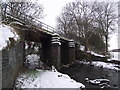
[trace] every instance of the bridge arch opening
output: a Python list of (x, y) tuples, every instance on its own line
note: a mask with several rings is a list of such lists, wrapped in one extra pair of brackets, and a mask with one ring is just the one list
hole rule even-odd
[(25, 63), (24, 61), (26, 67), (28, 68), (31, 67), (30, 65), (32, 64), (32, 69), (38, 68), (42, 68), (41, 64), (42, 62), (44, 66), (47, 67), (47, 66), (50, 67), (51, 65), (51, 45), (50, 41), (38, 42), (29, 41), (25, 41), (25, 61), (24, 59)]

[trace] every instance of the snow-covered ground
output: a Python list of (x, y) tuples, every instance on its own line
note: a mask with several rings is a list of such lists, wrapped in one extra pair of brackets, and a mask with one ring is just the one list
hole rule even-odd
[[(25, 73), (24, 73), (17, 78), (15, 87), (20, 88), (75, 88), (79, 89), (81, 88), (85, 88), (85, 86), (81, 83), (79, 83), (69, 77), (68, 75), (64, 74), (61, 73), (57, 71), (54, 67), (53, 65), (51, 70), (38, 69), (30, 71), (28, 71)], [(38, 66), (38, 62), (40, 58), (39, 57), (37, 54), (30, 54), (32, 55), (27, 55), (26, 58), (26, 62), (30, 63), (29, 64), (29, 67), (32, 67), (32, 69), (36, 69), (33, 67), (37, 67)], [(42, 61), (40, 61), (40, 66), (44, 68), (44, 63), (43, 65)]]
[(0, 50), (1, 50), (5, 47), (7, 46), (7, 41), (9, 41), (9, 37), (11, 37), (15, 39), (15, 40), (19, 39), (19, 37), (13, 28), (9, 26), (2, 24), (0, 24)]
[(88, 64), (102, 68), (106, 68), (114, 70), (120, 70), (120, 67), (119, 69), (120, 65), (116, 64), (108, 63), (100, 61), (92, 61), (91, 63), (89, 62), (80, 61), (80, 63), (85, 64), (87, 64), (88, 66)]
[(51, 70), (40, 70), (34, 71), (34, 73), (27, 72), (21, 75), (17, 78), (16, 85), (17, 88), (77, 88), (81, 90), (80, 88), (85, 88), (85, 86), (81, 83), (79, 83), (69, 77), (68, 75), (64, 74), (63, 74), (59, 72), (53, 67), (53, 69)]
[(105, 57), (106, 56), (102, 55), (96, 53), (92, 51), (87, 51), (87, 53), (91, 53), (92, 55), (101, 57)]
[[(87, 53), (89, 53), (95, 56), (104, 57), (106, 57), (104, 55), (98, 54), (93, 51), (87, 51)], [(86, 50), (85, 49), (85, 46), (80, 45), (80, 48), (78, 48), (82, 51)]]

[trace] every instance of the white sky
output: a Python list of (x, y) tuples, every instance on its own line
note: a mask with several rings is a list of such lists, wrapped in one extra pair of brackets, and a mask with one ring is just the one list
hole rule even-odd
[[(43, 4), (44, 10), (44, 14), (47, 15), (43, 18), (45, 19), (42, 19), (43, 22), (53, 27), (57, 26), (56, 25), (56, 19), (61, 13), (63, 8), (66, 4), (70, 2), (74, 1), (76, 0), (35, 0), (37, 1), (42, 4)], [(112, 2), (116, 2), (120, 0), (109, 0), (108, 1), (110, 2), (111, 1)], [(91, 2), (92, 1), (92, 2), (96, 0), (83, 0), (81, 1), (86, 1)], [(97, 0), (97, 1), (107, 1), (108, 0), (104, 0)]]
[(107, 49), (111, 50), (114, 49), (118, 49), (118, 33), (115, 33), (110, 35), (110, 40), (109, 41), (110, 47)]
[(44, 10), (44, 14), (47, 15), (43, 18), (45, 19), (42, 19), (43, 22), (53, 27), (57, 26), (56, 25), (56, 19), (60, 14), (62, 12), (62, 8), (68, 3), (72, 1), (75, 1), (73, 0), (39, 0), (39, 2), (43, 4)]

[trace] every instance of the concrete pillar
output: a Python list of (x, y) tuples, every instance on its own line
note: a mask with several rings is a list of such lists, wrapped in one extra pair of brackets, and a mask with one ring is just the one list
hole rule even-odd
[(75, 45), (74, 40), (70, 40), (68, 44), (69, 48), (68, 53), (69, 51), (68, 55), (69, 54), (68, 56), (70, 64), (71, 62), (72, 64), (75, 60)]
[(58, 34), (54, 34), (52, 38), (52, 54), (51, 52), (52, 56), (52, 65), (54, 65), (58, 71), (60, 69), (61, 61), (61, 56), (60, 52), (62, 52), (60, 50), (61, 46), (60, 39)]
[(75, 44), (75, 60), (79, 60), (79, 55), (80, 51), (79, 53), (80, 48), (80, 44), (76, 43), (78, 44)]

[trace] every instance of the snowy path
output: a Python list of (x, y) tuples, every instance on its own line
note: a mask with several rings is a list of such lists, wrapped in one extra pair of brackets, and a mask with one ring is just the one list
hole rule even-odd
[(79, 89), (81, 88), (85, 88), (85, 86), (83, 84), (79, 83), (72, 79), (67, 75), (60, 73), (56, 71), (54, 72), (55, 71), (41, 70), (37, 70), (37, 71), (32, 72), (34, 73), (27, 73), (23, 74), (20, 76), (18, 78), (16, 82), (16, 87), (19, 88), (75, 88)]

